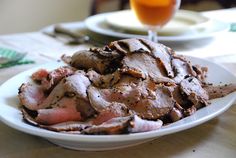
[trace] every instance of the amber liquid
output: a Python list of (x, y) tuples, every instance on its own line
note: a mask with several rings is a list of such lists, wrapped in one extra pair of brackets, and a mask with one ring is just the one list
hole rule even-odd
[(130, 0), (130, 2), (132, 10), (134, 10), (137, 17), (143, 25), (144, 24), (154, 26), (162, 26), (167, 23), (175, 12), (176, 6), (176, 0)]

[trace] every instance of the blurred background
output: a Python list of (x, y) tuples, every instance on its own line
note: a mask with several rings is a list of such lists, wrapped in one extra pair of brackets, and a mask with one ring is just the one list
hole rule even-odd
[[(0, 34), (5, 34), (23, 32), (27, 32), (36, 31), (46, 26), (57, 23), (76, 21), (80, 21), (91, 15), (99, 13), (112, 11), (129, 8), (128, 0), (0, 0)], [(234, 7), (236, 6), (236, 0), (182, 0), (181, 9), (185, 9), (199, 11), (203, 11)]]

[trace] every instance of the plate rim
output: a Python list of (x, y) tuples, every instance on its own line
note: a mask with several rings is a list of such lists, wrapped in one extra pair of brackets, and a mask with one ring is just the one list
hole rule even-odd
[[(194, 11), (179, 9), (174, 16), (176, 17), (176, 19), (184, 19), (188, 21), (191, 21), (195, 24), (190, 24), (188, 28), (184, 27), (185, 28), (180, 27), (164, 28), (164, 30), (160, 30), (160, 32), (169, 33), (167, 32), (172, 32), (181, 33), (186, 32), (186, 28), (187, 30), (191, 30), (195, 28), (199, 28), (204, 26), (205, 25), (210, 22), (210, 19), (202, 14)], [(113, 19), (119, 18), (117, 16), (120, 14), (124, 16), (130, 16), (134, 15), (133, 11), (130, 9), (126, 9), (128, 10), (124, 10), (112, 12), (105, 17), (105, 22), (109, 25), (119, 29), (119, 28), (130, 31), (134, 31), (147, 32), (147, 30), (143, 27), (139, 26), (135, 26), (133, 27), (130, 25), (124, 25), (117, 22)], [(171, 29), (175, 29), (174, 31)], [(181, 21), (183, 20), (179, 20)]]
[[(106, 15), (112, 14), (112, 12), (107, 12), (109, 13), (103, 13), (94, 15), (87, 18), (86, 18), (84, 22), (86, 27), (91, 31), (99, 34), (108, 36), (112, 37), (123, 38), (147, 38), (147, 36), (143, 35), (129, 33), (121, 32), (113, 30), (107, 30), (98, 25), (104, 24), (107, 25), (104, 23)], [(183, 41), (194, 40), (212, 37), (218, 33), (229, 31), (230, 27), (230, 24), (221, 21), (215, 20), (209, 20), (213, 23), (212, 25), (220, 27), (220, 31), (215, 31), (207, 33), (201, 33), (189, 35), (182, 34), (178, 35), (168, 36), (158, 36), (159, 40), (159, 41), (168, 42), (179, 42)]]
[[(27, 123), (22, 122), (22, 123), (27, 126), (22, 126), (16, 123), (12, 123), (9, 119), (10, 118), (6, 118), (3, 114), (5, 110), (1, 110), (0, 113), (0, 120), (7, 125), (15, 129), (31, 135), (33, 135), (49, 139), (54, 139), (63, 141), (80, 142), (85, 142), (94, 143), (101, 142), (99, 143), (118, 142), (131, 141), (148, 139), (149, 138), (156, 138), (161, 136), (170, 134), (185, 130), (194, 127), (203, 123), (219, 115), (228, 109), (235, 102), (236, 98), (236, 94), (235, 92), (229, 95), (232, 96), (231, 100), (222, 108), (213, 114), (205, 116), (203, 118), (187, 123), (177, 126), (172, 127), (168, 127), (165, 129), (147, 132), (127, 134), (115, 135), (77, 135), (62, 133), (55, 132), (44, 129), (30, 125)], [(0, 86), (0, 91), (2, 91), (2, 87), (10, 82), (14, 81), (17, 77), (39, 69), (40, 68), (44, 67), (48, 67), (48, 65), (57, 64), (53, 67), (57, 66), (55, 67), (61, 66), (56, 62), (49, 62), (48, 64), (40, 65), (30, 69), (22, 72), (9, 79)], [(188, 59), (201, 60), (206, 63), (210, 63), (220, 68), (228, 73), (236, 80), (236, 76), (220, 65), (217, 64), (212, 62), (205, 59), (194, 57), (186, 56)], [(14, 108), (10, 105), (2, 105), (2, 94), (0, 94), (0, 106), (7, 107), (9, 111), (9, 109)], [(200, 110), (204, 109), (208, 107), (206, 107), (201, 109)], [(18, 108), (17, 110), (19, 112), (20, 112)]]

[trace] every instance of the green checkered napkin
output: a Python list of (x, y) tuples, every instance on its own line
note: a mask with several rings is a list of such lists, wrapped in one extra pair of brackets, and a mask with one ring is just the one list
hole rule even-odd
[(27, 53), (21, 53), (14, 50), (13, 50), (6, 48), (1, 48), (0, 46), (0, 68), (3, 68), (17, 65), (28, 64), (34, 63), (34, 61), (25, 59), (24, 58), (26, 54)]

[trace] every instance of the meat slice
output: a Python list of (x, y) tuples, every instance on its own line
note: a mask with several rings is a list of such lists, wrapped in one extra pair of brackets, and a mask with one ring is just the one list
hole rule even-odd
[(77, 98), (81, 98), (87, 100), (88, 100), (87, 96), (87, 92), (86, 92), (89, 85), (91, 84), (88, 78), (86, 77), (84, 72), (82, 71), (77, 71), (75, 74), (64, 79), (63, 83), (64, 85), (64, 90), (66, 91), (66, 95), (73, 95), (77, 97)]
[(130, 117), (117, 117), (119, 118), (114, 118), (108, 121), (103, 123), (103, 124), (97, 126), (95, 125), (85, 129), (82, 131), (80, 132), (83, 134), (96, 135), (115, 134), (128, 133), (129, 121), (130, 123), (131, 119)]
[(106, 108), (110, 106), (110, 102), (106, 101), (102, 96), (101, 98), (101, 94), (99, 90), (99, 89), (93, 86), (91, 86), (89, 87), (87, 93), (88, 91), (89, 102), (90, 100), (91, 105), (96, 111), (100, 112)]
[(115, 59), (121, 57), (121, 55), (116, 51), (114, 51), (107, 46), (102, 47), (104, 48), (100, 48), (96, 47), (90, 48), (90, 51), (96, 53), (96, 55), (97, 55), (101, 58), (106, 58)]
[(154, 86), (149, 86), (153, 84), (146, 82), (141, 81), (138, 83), (132, 83), (134, 84), (121, 83), (124, 81), (122, 80), (118, 83), (113, 88), (107, 89), (101, 89), (90, 86), (88, 90), (88, 93), (91, 105), (98, 111), (100, 111), (104, 109), (114, 102), (123, 103), (127, 108), (143, 118), (147, 119), (151, 119), (155, 120), (169, 113), (174, 106), (175, 102), (172, 97), (172, 95), (168, 88), (162, 85), (156, 85), (153, 83)]
[(65, 67), (61, 67), (49, 72), (50, 71), (44, 70), (46, 69), (41, 69), (32, 74), (31, 78), (38, 83), (40, 83), (40, 84), (44, 90), (49, 90), (54, 88), (61, 80), (63, 78), (67, 76), (69, 76), (75, 73), (75, 69), (71, 67), (67, 66), (63, 66)]
[(163, 123), (161, 120), (152, 121), (148, 120), (141, 119), (141, 118), (136, 115), (134, 115), (131, 122), (130, 123), (129, 131), (132, 133), (144, 132), (156, 130), (162, 127)]
[(85, 134), (101, 134), (99, 135), (108, 134), (117, 134), (128, 133), (133, 132), (131, 133), (141, 132), (145, 132), (158, 129), (162, 126), (162, 121), (160, 120), (156, 121), (152, 121), (144, 120), (139, 117), (135, 115), (134, 116), (122, 117), (120, 117), (114, 118), (100, 125), (96, 126), (92, 126), (83, 130), (82, 133)]
[(143, 39), (124, 39), (126, 40), (121, 40), (113, 42), (109, 45), (110, 48), (119, 52), (123, 55), (126, 56), (130, 54), (137, 53), (143, 53), (151, 55), (154, 59), (158, 60), (158, 65), (159, 63), (161, 67), (160, 68), (165, 70), (163, 71), (162, 69), (161, 71), (165, 72), (166, 75), (170, 77), (174, 77), (174, 74), (171, 66), (171, 62), (173, 51), (174, 50), (171, 50), (165, 46), (161, 44), (157, 44), (147, 40)]
[(176, 103), (175, 107), (179, 110), (181, 110), (189, 108), (192, 106), (192, 102), (190, 101), (186, 98), (186, 94), (182, 92), (180, 85), (171, 85), (173, 86), (168, 86), (168, 88), (173, 96), (173, 100), (174, 99)]
[[(78, 71), (78, 72), (71, 76), (64, 78), (53, 90), (47, 98), (42, 104), (49, 105), (47, 106), (54, 107), (58, 107), (59, 103), (62, 99), (63, 98), (70, 98), (71, 100), (75, 100), (75, 105), (78, 111), (82, 113), (80, 114), (84, 117), (88, 117), (91, 116), (94, 112), (94, 111), (89, 102), (87, 95), (87, 89), (90, 84), (90, 82), (88, 78), (86, 77), (84, 72), (82, 71)], [(60, 105), (63, 106), (63, 104)]]
[(41, 82), (45, 77), (46, 79), (49, 74), (49, 72), (45, 69), (39, 69), (38, 71), (34, 72), (31, 76), (32, 79), (37, 82)]
[(85, 130), (83, 129), (87, 128), (91, 126), (91, 123), (89, 122), (73, 121), (67, 121), (69, 122), (64, 122), (51, 125), (38, 125), (41, 127), (52, 131), (61, 132), (67, 132), (71, 133), (73, 132), (77, 134), (80, 134), (80, 131)]
[(96, 87), (107, 88), (112, 86), (117, 83), (120, 79), (121, 75), (120, 71), (118, 71), (118, 70), (113, 73), (105, 75), (102, 75), (93, 70), (89, 70), (87, 73), (87, 75), (90, 80)]
[(129, 105), (129, 108), (135, 111), (139, 117), (140, 116), (142, 118), (152, 120), (160, 119), (160, 118), (165, 116), (169, 114), (170, 110), (175, 106), (175, 102), (171, 93), (168, 88), (162, 85), (158, 85), (156, 90), (151, 92), (152, 95), (150, 95), (146, 98), (142, 98), (137, 104), (133, 104)]
[(105, 60), (98, 57), (94, 52), (88, 51), (79, 51), (72, 56), (70, 65), (76, 68), (82, 69), (86, 69), (86, 70), (91, 68), (100, 73), (104, 73), (109, 65), (111, 61), (107, 60), (106, 62)]
[[(86, 69), (84, 70), (92, 69), (100, 73), (101, 74), (105, 74), (105, 73), (113, 71), (118, 65), (116, 60), (118, 60), (120, 56), (114, 55), (114, 57), (111, 57), (109, 55), (105, 56), (105, 55), (103, 56), (99, 53), (93, 49), (91, 50), (86, 50), (80, 51), (76, 53), (71, 57), (71, 61), (70, 62), (71, 66), (80, 69)], [(107, 54), (109, 54), (112, 56), (112, 52), (107, 52)], [(104, 50), (100, 50), (103, 51), (104, 53)]]
[(175, 74), (174, 81), (175, 79), (176, 83), (180, 83), (185, 77), (191, 76), (195, 76), (197, 75), (195, 71), (193, 69), (191, 63), (182, 57), (178, 56), (178, 57), (175, 56), (173, 60), (172, 58), (172, 64)]
[(66, 98), (62, 98), (58, 103), (58, 107), (50, 108), (45, 108), (39, 109), (35, 111), (30, 110), (26, 108), (23, 108), (22, 111), (24, 119), (28, 122), (32, 124), (37, 126), (40, 125), (51, 125), (64, 122), (71, 121), (78, 121), (82, 120), (81, 113), (77, 111), (76, 106), (76, 101), (73, 99)]
[(131, 113), (125, 105), (121, 103), (119, 103), (113, 102), (115, 103), (111, 103), (108, 107), (105, 108), (101, 111), (99, 113), (96, 118), (92, 121), (94, 125), (98, 125), (103, 123), (113, 118), (120, 117), (122, 117), (130, 115)]
[(225, 96), (235, 91), (236, 91), (236, 84), (228, 84), (215, 86), (211, 84), (207, 84), (209, 85), (204, 85), (203, 87), (206, 92), (207, 92), (209, 96), (209, 100), (210, 99), (220, 98)]
[(158, 44), (154, 43), (151, 41), (144, 39), (139, 39), (140, 41), (148, 47), (150, 51), (152, 56), (156, 59), (158, 59), (158, 62), (162, 64), (160, 65), (165, 69), (167, 76), (171, 77), (172, 79), (174, 76), (174, 74), (171, 63), (172, 57), (173, 59), (172, 55), (174, 55), (174, 51), (167, 47), (162, 44)]
[(64, 87), (62, 83), (64, 81), (62, 81), (55, 86), (55, 87), (50, 93), (44, 100), (41, 100), (41, 104), (40, 104), (38, 109), (30, 109), (32, 110), (36, 110), (46, 108), (51, 108), (55, 106), (57, 106), (57, 102), (61, 100), (60, 99), (64, 97)]
[(202, 105), (206, 105), (208, 104), (207, 102), (209, 99), (208, 93), (203, 89), (201, 84), (199, 80), (194, 77), (189, 77), (181, 81), (180, 86), (181, 91), (182, 91), (193, 104), (194, 106), (195, 104), (196, 108), (200, 108)]
[(145, 53), (133, 53), (135, 54), (128, 55), (124, 57), (122, 61), (122, 65), (123, 65), (121, 69), (122, 72), (133, 76), (138, 78), (142, 78), (145, 79), (149, 77), (153, 80), (158, 83), (165, 82), (171, 82), (171, 83), (175, 82), (165, 75), (165, 72), (162, 71), (162, 69), (160, 69), (159, 64), (153, 57)]
[(142, 90), (143, 87), (138, 87), (139, 82), (138, 82), (136, 78), (126, 77), (124, 77), (115, 85), (111, 88), (102, 89), (98, 87), (90, 86), (88, 89), (88, 94), (90, 102), (94, 109), (99, 112), (103, 110), (109, 106), (112, 102), (125, 103), (134, 103), (140, 100), (141, 95), (141, 91), (142, 92), (144, 96), (145, 91), (147, 96), (148, 95), (146, 89)]
[[(91, 126), (91, 123), (88, 121), (84, 122), (74, 121), (68, 121), (60, 123), (52, 124), (40, 124), (37, 122), (36, 122), (35, 118), (38, 114), (37, 113), (33, 111), (29, 111), (28, 109), (24, 108), (21, 109), (23, 116), (24, 120), (31, 124), (35, 126), (39, 126), (39, 127), (54, 131), (59, 132), (75, 131), (79, 132), (87, 127)], [(32, 114), (33, 113), (35, 114)]]
[(126, 55), (131, 53), (140, 52), (150, 52), (150, 50), (141, 42), (139, 41), (141, 40), (135, 39), (126, 39), (122, 40), (116, 41), (110, 43), (109, 48), (112, 48), (110, 49), (115, 50), (119, 52), (123, 55)]
[[(37, 117), (35, 119), (36, 122), (40, 124), (49, 125), (65, 122), (70, 121), (81, 121), (82, 119), (80, 112), (77, 111), (76, 106), (72, 105), (65, 107), (60, 107), (49, 109), (40, 109), (37, 111), (38, 113)], [(67, 100), (67, 103), (72, 101)]]
[[(50, 118), (49, 122), (59, 123), (58, 119), (63, 119), (65, 122), (67, 118), (68, 120), (66, 121), (81, 120), (80, 117), (85, 118), (89, 117), (94, 114), (94, 110), (91, 106), (88, 99), (87, 94), (87, 89), (90, 84), (90, 82), (83, 71), (78, 71), (73, 75), (69, 76), (61, 80), (46, 98), (45, 94), (36, 86), (24, 86), (26, 85), (21, 86), (19, 94), (19, 98), (26, 108), (32, 110), (36, 110), (38, 113), (38, 118), (36, 118), (36, 122), (41, 122), (45, 124), (47, 118)], [(59, 114), (61, 116), (58, 118)]]
[(199, 80), (203, 82), (203, 80), (204, 82), (207, 76), (208, 68), (206, 67), (202, 67), (199, 65), (193, 65), (192, 67), (194, 71), (195, 71), (197, 76), (196, 76)]
[(182, 111), (174, 107), (170, 112), (170, 114), (169, 114), (172, 121), (175, 122), (183, 118), (183, 114)]
[(19, 99), (21, 104), (22, 105), (26, 107), (31, 110), (36, 110), (42, 108), (44, 108), (45, 107), (40, 104), (45, 100), (46, 96), (44, 92), (43, 88), (37, 85), (29, 83), (25, 83), (27, 84), (22, 84), (19, 89), (18, 96)]

